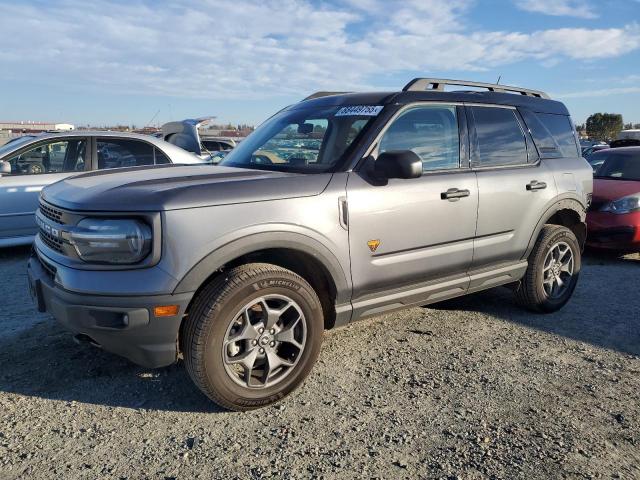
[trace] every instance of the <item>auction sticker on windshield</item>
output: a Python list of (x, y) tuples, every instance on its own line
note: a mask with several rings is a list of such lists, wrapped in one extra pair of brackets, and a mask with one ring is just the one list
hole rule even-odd
[(383, 108), (383, 106), (359, 106), (356, 105), (352, 106), (347, 106), (340, 109), (335, 115), (336, 117), (341, 116), (377, 116)]

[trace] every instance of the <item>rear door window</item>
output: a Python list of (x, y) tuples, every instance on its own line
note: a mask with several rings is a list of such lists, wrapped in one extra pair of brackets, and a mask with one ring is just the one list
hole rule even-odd
[(138, 166), (154, 165), (154, 147), (150, 144), (143, 141), (128, 139), (103, 139), (97, 139), (98, 168), (103, 169), (120, 168)]
[(472, 155), (472, 166), (479, 167), (513, 165), (525, 164), (528, 162), (527, 147), (524, 133), (513, 109), (494, 107), (470, 107), (475, 129), (475, 140)]

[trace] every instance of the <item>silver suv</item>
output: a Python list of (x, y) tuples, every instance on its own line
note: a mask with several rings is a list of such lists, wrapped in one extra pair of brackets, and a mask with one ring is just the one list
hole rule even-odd
[[(414, 79), (400, 93), (318, 93), (277, 113), (227, 155), (218, 167), (165, 165), (89, 173), (67, 179), (43, 189), (37, 215), (39, 230), (29, 268), (30, 289), (41, 312), (47, 310), (78, 337), (149, 368), (173, 363), (182, 355), (191, 378), (210, 399), (229, 409), (246, 410), (276, 402), (300, 385), (318, 357), (324, 329), (406, 307), (423, 305), (501, 285), (511, 285), (520, 304), (535, 312), (555, 312), (569, 300), (577, 283), (585, 234), (585, 214), (592, 192), (592, 169), (581, 155), (572, 122), (564, 105), (537, 91), (505, 86), (436, 79)], [(446, 84), (474, 87), (463, 91), (445, 91)]]

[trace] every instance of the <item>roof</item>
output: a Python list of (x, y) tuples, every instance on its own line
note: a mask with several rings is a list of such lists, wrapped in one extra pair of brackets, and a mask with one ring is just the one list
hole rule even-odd
[[(392, 92), (341, 93), (333, 94), (329, 93), (324, 96), (306, 99), (290, 107), (290, 109), (297, 109), (313, 107), (320, 107), (358, 105), (374, 105), (405, 104), (423, 101), (466, 103), (483, 103), (527, 108), (536, 112), (566, 115), (570, 115), (563, 103), (539, 96), (511, 93), (504, 91), (482, 91), (468, 90), (446, 91), (430, 89), (428, 90), (413, 90)], [(522, 89), (527, 92), (536, 92), (530, 90)], [(473, 82), (468, 83), (473, 87)]]
[[(65, 132), (47, 132), (36, 135), (29, 135), (34, 143), (40, 142), (46, 140), (60, 138), (93, 137), (131, 139), (142, 140), (155, 146), (170, 156), (175, 163), (192, 163), (201, 161), (193, 154), (159, 138), (149, 135), (125, 132), (89, 130), (81, 131), (76, 130)], [(7, 150), (6, 155), (25, 147), (27, 145), (21, 143), (11, 150)]]

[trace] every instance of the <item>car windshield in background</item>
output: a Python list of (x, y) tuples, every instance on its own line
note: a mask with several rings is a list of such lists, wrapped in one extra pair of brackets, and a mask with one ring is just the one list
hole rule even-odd
[(328, 107), (290, 110), (279, 113), (267, 121), (226, 156), (219, 164), (225, 166), (305, 173), (320, 173), (330, 171), (340, 160), (349, 147), (382, 109), (380, 106), (352, 106), (350, 107)]
[(640, 181), (640, 150), (639, 152), (620, 154), (612, 154), (611, 152), (602, 165), (599, 166), (595, 173), (595, 178), (601, 178), (625, 180), (635, 180)]
[(601, 166), (610, 155), (610, 152), (601, 151), (590, 155), (586, 158), (588, 162), (591, 166), (594, 172)]
[(3, 146), (0, 146), (0, 158), (4, 156), (7, 152), (13, 151), (33, 141), (35, 136), (28, 135), (11, 140)]

